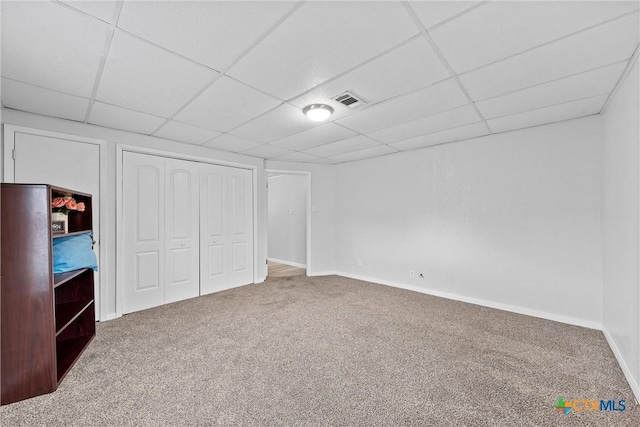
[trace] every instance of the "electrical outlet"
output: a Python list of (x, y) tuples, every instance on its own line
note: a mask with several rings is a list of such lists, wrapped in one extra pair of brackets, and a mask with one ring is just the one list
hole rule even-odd
[(410, 270), (409, 273), (409, 277), (413, 279), (414, 277), (415, 279), (415, 272), (414, 270)]
[(361, 267), (362, 265), (362, 259), (358, 259), (357, 262), (357, 266)]

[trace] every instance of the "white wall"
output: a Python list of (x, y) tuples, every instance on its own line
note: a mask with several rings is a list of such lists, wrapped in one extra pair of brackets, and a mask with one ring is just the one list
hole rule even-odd
[(306, 266), (307, 226), (307, 175), (282, 174), (268, 178), (268, 257), (274, 261), (288, 263), (298, 266)]
[(639, 172), (640, 164), (639, 135), (639, 76), (637, 62), (604, 114), (603, 181), (604, 286), (603, 303), (603, 329), (638, 399), (640, 398), (640, 255)]
[(335, 197), (336, 182), (335, 167), (331, 165), (286, 162), (266, 161), (265, 165), (266, 169), (310, 172), (311, 188), (310, 196), (312, 209), (309, 224), (311, 237), (310, 258), (307, 268), (307, 275), (322, 275), (334, 273), (335, 266), (334, 262), (335, 236), (335, 214), (336, 210)]
[(266, 244), (260, 244), (266, 241), (267, 230), (266, 193), (266, 178), (263, 159), (215, 150), (205, 147), (181, 143), (153, 137), (86, 124), (7, 109), (2, 109), (2, 123), (49, 131), (100, 139), (107, 141), (107, 169), (101, 172), (101, 180), (107, 181), (107, 194), (101, 196), (102, 203), (108, 203), (108, 211), (106, 220), (107, 232), (103, 238), (102, 246), (107, 254), (107, 266), (100, 266), (107, 269), (107, 283), (100, 286), (106, 286), (106, 295), (101, 304), (105, 305), (100, 309), (106, 319), (115, 317), (116, 261), (116, 148), (118, 143), (166, 151), (172, 153), (184, 154), (224, 162), (230, 162), (257, 167), (258, 241), (258, 281), (262, 281), (266, 276)]
[[(600, 214), (600, 117), (590, 117), (351, 163), (337, 165), (336, 220), (336, 269), (343, 274), (411, 288), (425, 292), (596, 328), (601, 326), (602, 288)], [(415, 270), (416, 278), (410, 279), (409, 270)]]

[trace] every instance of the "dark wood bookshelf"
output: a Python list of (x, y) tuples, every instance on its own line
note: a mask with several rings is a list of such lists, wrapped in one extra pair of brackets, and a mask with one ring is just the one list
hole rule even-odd
[[(0, 200), (1, 227), (0, 248), (1, 283), (0, 287), (1, 331), (1, 350), (0, 403), (4, 405), (54, 391), (95, 336), (95, 312), (93, 270), (85, 269), (53, 275), (53, 254), (52, 243), (55, 238), (92, 231), (92, 210), (91, 195), (43, 184), (1, 184)], [(68, 216), (68, 233), (53, 235), (51, 224), (51, 199), (70, 194), (76, 201), (85, 203), (85, 212), (71, 211)]]

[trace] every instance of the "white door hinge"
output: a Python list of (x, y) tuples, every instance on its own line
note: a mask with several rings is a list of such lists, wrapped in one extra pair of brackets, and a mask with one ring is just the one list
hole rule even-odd
[(15, 148), (13, 149), (12, 150), (12, 159), (15, 160), (16, 158), (16, 152)]

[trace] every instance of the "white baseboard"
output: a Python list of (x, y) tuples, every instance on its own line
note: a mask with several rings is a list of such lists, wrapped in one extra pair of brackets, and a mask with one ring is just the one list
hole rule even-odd
[(640, 387), (635, 378), (634, 379), (630, 369), (627, 364), (613, 338), (607, 330), (603, 328), (602, 331), (624, 374), (635, 396), (636, 403), (640, 402)]
[(333, 270), (326, 270), (328, 271), (308, 272), (307, 275), (311, 277), (322, 276), (334, 275), (338, 275), (339, 273)]
[(291, 266), (301, 268), (305, 268), (306, 270), (306, 264), (297, 263), (290, 261), (282, 260), (274, 258), (268, 258), (267, 257), (268, 261)]
[(445, 292), (418, 287), (401, 283), (384, 280), (342, 272), (336, 272), (336, 275), (398, 288), (449, 299), (483, 306), (497, 309), (531, 316), (559, 322), (598, 330), (602, 330), (602, 324), (598, 322), (550, 313), (542, 311), (529, 309), (524, 307), (511, 305), (488, 300), (486, 300)]
[(122, 316), (119, 316), (115, 313), (109, 313), (98, 321), (103, 322), (113, 320)]

